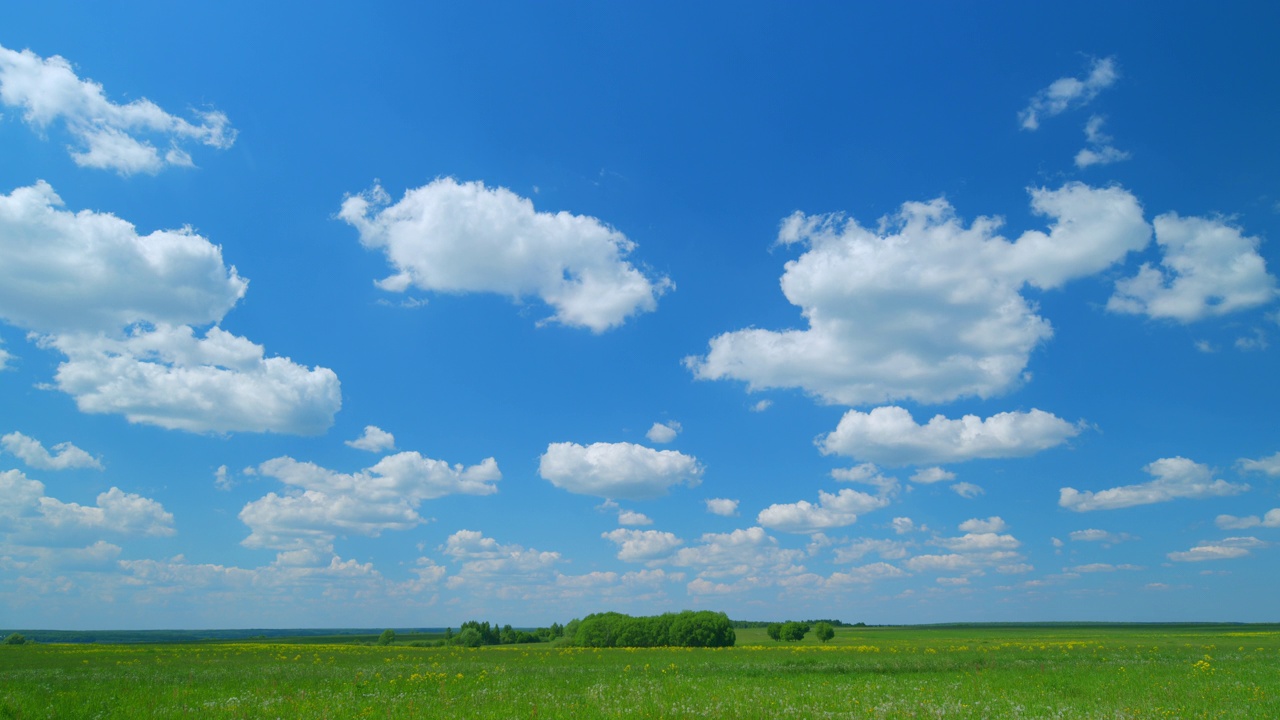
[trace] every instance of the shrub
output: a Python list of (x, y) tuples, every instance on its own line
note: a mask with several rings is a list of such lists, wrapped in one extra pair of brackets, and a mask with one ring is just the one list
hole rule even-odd
[(388, 646), (394, 643), (396, 635), (392, 629), (387, 629), (382, 632), (377, 641), (377, 645), (382, 646)]
[(830, 623), (823, 621), (818, 621), (813, 627), (814, 634), (822, 643), (826, 643), (833, 638), (835, 634), (834, 629)]
[(4, 643), (8, 645), (22, 645), (27, 643), (27, 639), (22, 635), (18, 633), (13, 633), (6, 637)]

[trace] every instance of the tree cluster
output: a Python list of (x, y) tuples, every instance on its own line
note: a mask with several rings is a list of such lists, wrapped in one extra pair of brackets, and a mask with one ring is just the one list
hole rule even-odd
[(461, 625), (456, 636), (451, 629), (446, 630), (445, 639), (447, 644), (454, 644), (469, 647), (478, 647), (484, 645), (515, 644), (543, 642), (551, 641), (564, 635), (564, 628), (555, 622), (549, 628), (539, 628), (531, 632), (512, 628), (509, 624), (499, 627), (488, 622), (468, 621)]
[(734, 645), (736, 637), (732, 624), (726, 614), (707, 611), (685, 611), (655, 616), (634, 617), (612, 612), (589, 615), (580, 620), (571, 621), (566, 628), (566, 635), (575, 645), (589, 647), (728, 647)]

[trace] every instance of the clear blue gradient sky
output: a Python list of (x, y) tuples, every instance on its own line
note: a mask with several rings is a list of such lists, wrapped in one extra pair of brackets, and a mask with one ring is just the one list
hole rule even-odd
[(65, 628), (443, 626), (474, 618), (536, 626), (609, 609), (638, 614), (707, 607), (747, 620), (823, 616), (873, 623), (1018, 620), (1274, 621), (1280, 515), (1279, 137), (1280, 11), (1267, 3), (887, 3), (454, 3), (448, 4), (50, 3), (0, 7), (0, 626)]

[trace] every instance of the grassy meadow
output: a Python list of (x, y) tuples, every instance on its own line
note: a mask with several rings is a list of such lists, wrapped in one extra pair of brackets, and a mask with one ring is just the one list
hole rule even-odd
[(893, 628), (839, 628), (831, 643), (770, 641), (762, 629), (738, 630), (738, 646), (724, 649), (585, 649), (536, 644), (471, 649), (252, 641), (138, 645), (46, 644), (0, 647), (0, 718), (784, 718), (1280, 718), (1280, 626), (977, 626)]

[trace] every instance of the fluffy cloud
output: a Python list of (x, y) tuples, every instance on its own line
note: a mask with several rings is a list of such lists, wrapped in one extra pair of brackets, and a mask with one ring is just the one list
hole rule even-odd
[(1221, 220), (1195, 217), (1182, 218), (1175, 213), (1165, 213), (1154, 219), (1156, 240), (1163, 254), (1159, 268), (1145, 263), (1135, 276), (1117, 282), (1115, 294), (1108, 300), (1107, 309), (1115, 312), (1145, 314), (1153, 318), (1169, 319), (1185, 323), (1267, 304), (1277, 297), (1276, 279), (1267, 273), (1265, 261), (1258, 253), (1260, 239), (1243, 235), (1242, 231)]
[(621, 510), (618, 514), (618, 523), (625, 526), (641, 526), (650, 525), (654, 522), (650, 518), (642, 513), (628, 510)]
[(0, 197), (0, 318), (33, 332), (40, 345), (68, 356), (57, 370), (56, 387), (73, 396), (82, 412), (124, 414), (130, 421), (200, 432), (259, 431), (316, 434), (326, 430), (342, 402), (337, 375), (325, 368), (308, 369), (286, 358), (265, 357), (263, 347), (214, 326), (200, 338), (192, 326), (217, 322), (244, 294), (248, 283), (223, 264), (220, 248), (190, 231), (159, 231), (140, 236), (132, 225), (109, 214), (64, 211), (53, 189), (43, 182)]
[(610, 532), (603, 533), (602, 537), (619, 546), (618, 559), (629, 562), (644, 562), (664, 558), (684, 542), (672, 533), (652, 530), (632, 530), (619, 528)]
[(731, 499), (720, 498), (706, 499), (705, 504), (708, 512), (713, 514), (727, 517), (736, 515), (738, 510), (739, 501)]
[(1047, 87), (1037, 93), (1019, 114), (1021, 128), (1028, 130), (1036, 130), (1039, 126), (1040, 119), (1055, 116), (1071, 108), (1083, 106), (1092, 101), (1100, 91), (1112, 85), (1119, 77), (1113, 57), (1093, 61), (1088, 75), (1082, 79), (1067, 77), (1056, 80)]
[(496, 539), (484, 536), (481, 532), (463, 529), (449, 536), (440, 551), (462, 565), (459, 571), (446, 582), (449, 588), (465, 586), (491, 589), (496, 596), (520, 598), (529, 584), (551, 581), (551, 570), (561, 561), (561, 553), (535, 550), (516, 544), (501, 544)]
[(803, 571), (803, 566), (799, 565), (805, 555), (804, 551), (784, 549), (759, 526), (726, 533), (707, 533), (700, 537), (700, 544), (680, 549), (671, 559), (673, 565), (698, 569), (700, 579), (734, 576), (767, 574), (775, 576), (790, 575)]
[(670, 487), (677, 485), (698, 486), (704, 470), (695, 458), (673, 450), (657, 450), (629, 443), (597, 443), (587, 446), (564, 442), (550, 444), (540, 460), (539, 471), (541, 477), (556, 486), (574, 493), (631, 500), (651, 499), (664, 495)]
[(73, 396), (81, 412), (123, 414), (129, 421), (194, 432), (277, 432), (308, 435), (320, 434), (329, 427), (342, 402), (338, 376), (325, 367), (307, 368), (282, 357), (264, 357), (264, 347), (215, 327), (199, 338), (189, 326), (158, 326), (151, 329), (136, 327), (122, 340), (99, 335), (75, 334), (41, 338), (41, 346), (60, 350), (68, 359), (58, 367), (55, 377), (57, 388)]
[(1262, 517), (1254, 516), (1238, 517), (1224, 514), (1217, 516), (1215, 522), (1218, 527), (1224, 529), (1245, 529), (1257, 527), (1275, 528), (1280, 527), (1280, 507), (1269, 511)]
[(1143, 469), (1156, 479), (1146, 483), (1113, 488), (1096, 492), (1082, 492), (1069, 487), (1060, 489), (1059, 506), (1078, 512), (1115, 509), (1169, 501), (1181, 498), (1196, 499), (1239, 494), (1248, 490), (1248, 485), (1229, 483), (1220, 479), (1212, 479), (1213, 472), (1209, 467), (1181, 457), (1159, 459)]
[[(236, 135), (225, 114), (215, 111), (197, 112), (195, 123), (171, 115), (149, 100), (139, 99), (124, 105), (114, 103), (107, 99), (100, 84), (79, 78), (70, 63), (58, 55), (43, 59), (29, 50), (18, 52), (0, 46), (0, 102), (9, 107), (21, 109), (26, 123), (41, 131), (60, 120), (80, 147), (71, 149), (72, 158), (80, 166), (114, 170), (124, 176), (140, 172), (153, 174), (169, 165), (192, 166), (192, 160), (181, 144), (191, 141), (222, 149), (232, 146)], [(163, 153), (151, 140), (158, 139), (169, 144)]]
[(657, 298), (674, 285), (665, 277), (651, 279), (624, 259), (636, 246), (623, 234), (592, 217), (535, 211), (532, 202), (504, 188), (489, 188), (479, 182), (460, 183), (451, 178), (443, 178), (409, 191), (395, 205), (381, 187), (345, 199), (338, 216), (357, 229), (364, 247), (382, 250), (396, 272), (377, 283), (385, 291), (402, 292), (413, 286), (424, 291), (449, 293), (490, 292), (518, 298), (536, 295), (556, 311), (548, 320), (600, 332), (624, 323), (632, 315), (655, 310)]
[(927, 529), (925, 526), (917, 526), (913, 520), (907, 517), (894, 517), (891, 523), (895, 533), (901, 535), (916, 531), (923, 531)]
[(993, 516), (984, 520), (976, 518), (962, 522), (958, 527), (962, 532), (971, 533), (998, 533), (1007, 530), (1008, 526), (1003, 519), (997, 516)]
[(113, 487), (97, 496), (94, 507), (63, 501), (45, 495), (45, 485), (16, 470), (0, 472), (0, 532), (8, 533), (11, 540), (36, 545), (64, 544), (89, 534), (107, 532), (132, 535), (169, 536), (174, 534), (173, 517), (159, 502)]
[(355, 440), (345, 441), (346, 445), (354, 448), (371, 452), (379, 452), (394, 449), (395, 441), (393, 434), (371, 425), (365, 427), (362, 435)]
[(851, 525), (857, 521), (858, 515), (887, 506), (891, 500), (886, 495), (873, 495), (846, 488), (832, 494), (819, 490), (819, 503), (815, 505), (803, 500), (795, 503), (770, 505), (758, 514), (757, 521), (763, 527), (790, 533), (812, 533), (827, 529)]
[(999, 534), (995, 532), (970, 532), (958, 538), (941, 538), (935, 541), (940, 546), (957, 553), (992, 552), (1010, 550), (1020, 547), (1020, 541), (1010, 534)]
[(929, 467), (917, 470), (910, 478), (911, 482), (919, 484), (931, 484), (939, 482), (947, 482), (955, 479), (955, 473), (946, 470), (940, 467)]
[(1134, 539), (1127, 533), (1121, 533), (1117, 534), (1099, 529), (1086, 529), (1071, 532), (1068, 538), (1072, 541), (1081, 542), (1101, 542), (1109, 545)]
[(985, 493), (984, 489), (974, 484), (966, 482), (959, 482), (950, 486), (950, 489), (958, 495), (966, 499), (971, 499), (979, 496)]
[(425, 521), (416, 511), (423, 501), (453, 494), (487, 495), (497, 492), (496, 482), (502, 478), (497, 464), (491, 457), (470, 468), (424, 457), (416, 452), (402, 452), (384, 458), (371, 467), (352, 474), (339, 473), (310, 463), (300, 462), (288, 457), (276, 458), (260, 464), (258, 474), (275, 478), (290, 487), (284, 496), (273, 492), (246, 505), (238, 515), (252, 532), (243, 542), (246, 546), (287, 550), (314, 548), (329, 553), (336, 534), (347, 533), (376, 536), (383, 531), (409, 529)]
[(1048, 232), (1028, 231), (1013, 242), (998, 236), (999, 219), (981, 218), (965, 228), (944, 199), (906, 204), (872, 230), (840, 215), (807, 216), (798, 212), (784, 221), (778, 237), (780, 244), (807, 244), (808, 251), (787, 264), (780, 284), (787, 300), (801, 308), (808, 329), (777, 331), (754, 328), (725, 333), (710, 340), (708, 354), (684, 359), (697, 378), (745, 380), (750, 390), (797, 387), (826, 402), (855, 406), (905, 399), (938, 404), (966, 396), (990, 397), (1010, 390), (1020, 383), (1032, 349), (1052, 335), (1051, 326), (1020, 293), (1024, 284), (1049, 289), (1106, 268), (1149, 243), (1150, 231), (1137, 200), (1121, 188), (1094, 188), (1073, 182), (1057, 190), (1031, 190), (1032, 209), (1054, 220)]
[(1174, 562), (1196, 562), (1239, 558), (1249, 555), (1252, 549), (1266, 547), (1267, 543), (1252, 537), (1231, 537), (1215, 542), (1202, 544), (1185, 551), (1167, 553), (1167, 557)]
[(1265, 474), (1272, 477), (1280, 477), (1280, 451), (1275, 454), (1261, 459), (1240, 459), (1236, 464), (1242, 472), (1256, 472)]
[(898, 480), (893, 477), (885, 476), (874, 463), (863, 463), (851, 468), (838, 468), (831, 471), (831, 476), (838, 481), (859, 483), (877, 488), (882, 495), (896, 493), (900, 486)]
[(101, 462), (85, 451), (68, 442), (59, 443), (53, 447), (54, 453), (51, 453), (37, 440), (15, 431), (0, 437), (0, 445), (6, 451), (22, 460), (27, 466), (39, 469), (60, 470), (80, 468), (103, 469)]
[(63, 202), (49, 184), (42, 181), (0, 196), (0, 317), (18, 326), (41, 333), (84, 332), (117, 332), (121, 327), (138, 322), (161, 324), (203, 324), (218, 321), (244, 296), (249, 283), (224, 264), (220, 248), (188, 229), (157, 231), (141, 236), (132, 224), (113, 215), (88, 211), (74, 213), (62, 209)]
[(890, 465), (917, 465), (933, 463), (950, 463), (982, 458), (1002, 458), (1026, 456), (1058, 445), (1077, 435), (1081, 428), (1040, 410), (1000, 413), (984, 420), (970, 414), (954, 421), (938, 414), (925, 425), (917, 424), (908, 410), (894, 406), (876, 408), (867, 413), (855, 410), (847, 411), (835, 430), (818, 440), (823, 454), (838, 454)]
[(1088, 145), (1077, 153), (1074, 160), (1077, 167), (1082, 169), (1095, 165), (1104, 165), (1128, 159), (1129, 153), (1118, 149), (1111, 145), (1112, 138), (1101, 130), (1104, 118), (1095, 115), (1086, 123), (1085, 132)]
[(650, 430), (646, 433), (646, 437), (652, 442), (660, 444), (664, 444), (673, 441), (682, 429), (681, 423), (674, 421), (670, 421), (667, 423), (654, 423)]

